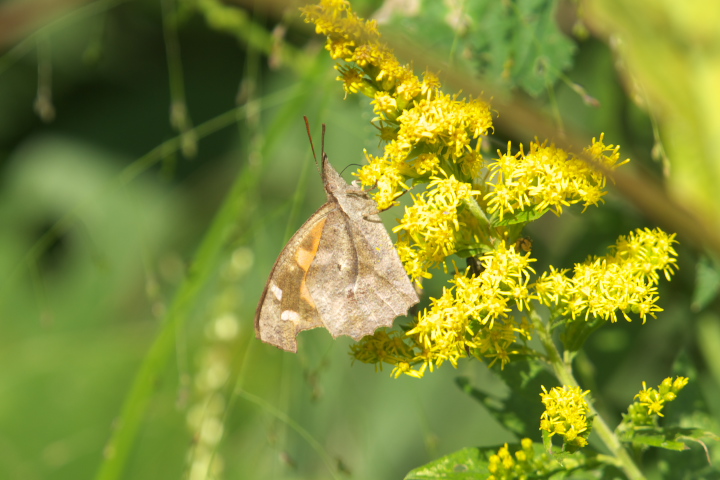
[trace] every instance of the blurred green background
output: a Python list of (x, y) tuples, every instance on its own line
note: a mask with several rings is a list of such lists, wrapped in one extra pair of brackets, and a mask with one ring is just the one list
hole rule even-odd
[[(297, 5), (278, 2), (223, 4), (205, 1), (30, 1), (0, 4), (0, 439), (0, 479), (330, 478), (396, 479), (425, 462), (467, 446), (498, 445), (516, 440), (455, 383), (460, 376), (482, 390), (511, 395), (487, 367), (476, 361), (442, 368), (420, 380), (390, 377), (368, 365), (350, 363), (348, 338), (333, 341), (325, 330), (302, 333), (297, 356), (257, 342), (253, 329), (254, 310), (274, 260), (289, 236), (324, 202), (324, 192), (310, 153), (302, 116), (308, 115), (318, 143), (321, 122), (328, 125), (326, 150), (337, 169), (364, 162), (363, 149), (379, 151), (367, 98), (345, 97), (320, 39), (298, 19)], [(593, 337), (578, 368), (585, 387), (602, 393), (599, 408), (614, 424), (644, 380), (655, 386), (668, 375), (678, 356), (689, 359), (706, 398), (718, 398), (718, 321), (709, 301), (691, 310), (699, 253), (680, 235), (680, 271), (671, 283), (661, 283), (662, 312), (657, 321), (612, 324)], [(592, 36), (572, 37), (574, 6), (563, 4), (555, 17), (571, 43), (559, 80), (537, 91), (504, 90), (566, 125), (586, 142), (603, 132), (646, 175), (661, 177), (663, 163), (652, 160), (653, 126), (646, 113), (628, 98), (606, 43)], [(582, 214), (574, 209), (559, 218), (547, 216), (530, 227), (537, 272), (549, 265), (570, 267), (590, 254), (604, 254), (608, 245), (634, 228), (655, 225), (642, 210), (611, 189), (605, 205)], [(531, 140), (499, 125), (490, 150)], [(440, 273), (426, 285), (426, 296), (438, 296), (445, 277)], [(352, 2), (364, 17), (385, 5), (381, 2)], [(600, 106), (590, 106), (575, 87), (581, 84)], [(402, 213), (399, 208), (383, 214), (389, 228)], [(394, 24), (411, 33), (412, 16)], [(433, 51), (442, 57), (450, 47), (437, 42)], [(718, 404), (702, 406), (717, 419)], [(708, 262), (710, 295), (714, 270)]]

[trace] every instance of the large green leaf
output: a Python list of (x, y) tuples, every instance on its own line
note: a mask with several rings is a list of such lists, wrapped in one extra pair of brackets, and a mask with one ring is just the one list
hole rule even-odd
[(486, 478), (491, 473), (488, 468), (488, 464), (489, 456), (496, 452), (494, 450), (477, 448), (465, 448), (415, 469), (408, 473), (404, 480), (438, 479), (457, 480), (466, 480), (482, 478)]
[(555, 21), (556, 0), (520, 0), (510, 2), (469, 2), (473, 5), (470, 14), (474, 21), (475, 28), (470, 36), (468, 44), (473, 54), (477, 70), (491, 81), (500, 81), (508, 87), (519, 87), (535, 97), (558, 79), (562, 71), (570, 67), (575, 49), (574, 43), (562, 34)]
[(507, 226), (521, 224), (525, 224), (538, 219), (548, 212), (548, 208), (538, 212), (530, 207), (528, 209), (517, 211), (511, 214), (505, 214), (502, 219), (495, 217), (492, 220), (492, 226), (496, 227), (499, 226)]
[(536, 96), (557, 80), (562, 72), (571, 66), (575, 44), (560, 32), (555, 20), (557, 0), (521, 0), (511, 1), (481, 0), (469, 2), (443, 2), (424, 0), (416, 11), (404, 10), (393, 11), (389, 23), (391, 27), (420, 39), (431, 48), (440, 45), (451, 48), (449, 52), (438, 52), (450, 57), (451, 61), (469, 68), (482, 76), (491, 83), (508, 88), (521, 88), (531, 95)]
[[(530, 479), (550, 479), (554, 480), (571, 479), (583, 480), (581, 479), (617, 478), (615, 469), (611, 466), (599, 463), (593, 452), (587, 458), (584, 453), (568, 454), (563, 454), (554, 446), (552, 456), (548, 455), (541, 443), (534, 443), (531, 463), (537, 471), (523, 472), (523, 478)], [(496, 455), (501, 446), (480, 448), (466, 448), (450, 454), (415, 469), (408, 473), (404, 480), (470, 480), (485, 479), (491, 474), (489, 467), (491, 456)], [(513, 458), (522, 447), (518, 444), (509, 444), (508, 449)]]

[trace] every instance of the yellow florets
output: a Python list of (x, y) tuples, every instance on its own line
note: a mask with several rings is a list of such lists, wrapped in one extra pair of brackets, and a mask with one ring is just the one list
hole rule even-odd
[(679, 392), (688, 384), (689, 380), (687, 377), (678, 376), (674, 379), (670, 377), (666, 378), (657, 388), (648, 388), (645, 381), (642, 382), (643, 389), (634, 397), (635, 401), (629, 406), (628, 413), (623, 415), (623, 420), (618, 430), (626, 435), (634, 430), (641, 429), (646, 429), (647, 427), (656, 428), (659, 426), (659, 419), (665, 415), (662, 412), (667, 403), (673, 401), (677, 398)]
[(558, 434), (564, 437), (565, 443), (578, 447), (587, 446), (589, 406), (585, 398), (589, 391), (583, 392), (580, 387), (555, 387), (548, 392), (544, 386), (542, 386), (543, 393), (540, 394), (546, 410), (542, 413), (540, 429), (548, 432), (551, 436)]
[[(531, 326), (526, 322), (517, 322), (511, 313), (514, 306), (520, 310), (530, 297), (526, 285), (533, 271), (529, 264), (534, 261), (528, 254), (520, 254), (513, 248), (502, 245), (480, 258), (484, 270), (478, 275), (469, 277), (463, 273), (457, 273), (451, 282), (452, 287), (443, 289), (443, 294), (438, 298), (431, 299), (431, 305), (418, 316), (417, 320), (405, 334), (410, 349), (402, 349), (388, 346), (398, 338), (383, 332), (363, 339), (352, 351), (356, 359), (370, 363), (384, 362), (395, 365), (394, 376), (404, 374), (419, 377), (448, 361), (456, 367), (458, 360), (471, 354), (479, 358), (490, 358), (492, 363), (498, 361), (504, 366), (510, 359), (511, 355), (520, 353), (521, 349), (517, 344), (519, 337), (530, 338)], [(401, 352), (405, 357), (394, 355), (379, 355), (377, 351), (388, 352)]]
[[(498, 152), (499, 158), (488, 166), (491, 173), (488, 183), (490, 190), (485, 196), (490, 214), (496, 211), (501, 219), (506, 215), (529, 209), (540, 213), (548, 209), (559, 215), (565, 207), (582, 202), (585, 208), (591, 205), (597, 205), (605, 194), (606, 177), (586, 160), (572, 156), (563, 150), (546, 143), (531, 142), (529, 152), (525, 155), (521, 145), (519, 153), (510, 154), (510, 143), (506, 154)], [(618, 163), (619, 157), (619, 147), (605, 146), (602, 142), (603, 134), (599, 141), (593, 140), (593, 145), (585, 149), (585, 153), (606, 168), (613, 169), (627, 162)], [(612, 151), (612, 155), (603, 155), (607, 150)]]
[(407, 149), (411, 149), (421, 145), (429, 149), (439, 150), (451, 160), (455, 162), (467, 152), (472, 150), (471, 143), (480, 137), (487, 134), (492, 125), (490, 112), (487, 104), (479, 100), (467, 99), (459, 100), (457, 96), (451, 96), (434, 90), (434, 96), (416, 101), (414, 107), (403, 112), (398, 118), (400, 128), (397, 141)]
[(529, 478), (548, 478), (550, 473), (561, 467), (557, 461), (546, 454), (536, 455), (533, 442), (528, 438), (524, 438), (518, 446), (509, 447), (507, 443), (488, 459), (488, 469), (491, 474), (486, 480), (511, 480)]
[(345, 0), (323, 0), (317, 5), (309, 5), (301, 9), (307, 21), (315, 23), (317, 33), (328, 37), (326, 47), (334, 59), (344, 59), (351, 58), (353, 52), (358, 45), (379, 40), (376, 21), (365, 21), (352, 11), (350, 3)]
[(574, 319), (595, 317), (616, 322), (618, 310), (627, 321), (631, 321), (629, 313), (637, 314), (644, 323), (649, 315), (655, 318), (655, 312), (663, 311), (657, 304), (657, 284), (659, 280), (658, 271), (663, 271), (666, 277), (670, 278), (676, 268), (676, 253), (672, 246), (676, 242), (673, 235), (669, 235), (659, 229), (638, 229), (626, 237), (621, 235), (613, 249), (615, 253), (602, 257), (594, 257), (581, 264), (575, 264), (572, 277), (568, 277), (569, 270), (557, 270), (552, 267), (549, 272), (544, 273), (533, 286), (541, 303), (549, 306), (558, 305), (562, 313)]
[(638, 400), (636, 403), (647, 409), (647, 416), (656, 415), (663, 417), (662, 411), (664, 407), (665, 403), (673, 401), (677, 398), (677, 393), (685, 387), (690, 380), (686, 377), (677, 376), (675, 380), (669, 377), (665, 379), (657, 389), (651, 388), (647, 388), (646, 382), (642, 381), (643, 389), (634, 397)]
[(448, 178), (432, 177), (428, 189), (420, 194), (412, 196), (413, 205), (406, 207), (405, 214), (393, 231), (399, 232), (399, 237), (409, 248), (401, 258), (411, 271), (421, 272), (416, 277), (425, 276), (424, 272), (443, 261), (457, 251), (457, 244), (463, 240), (468, 231), (466, 223), (467, 215), (460, 210), (463, 200), (477, 196), (480, 192), (472, 189), (472, 185), (457, 180), (453, 175)]
[[(481, 140), (492, 128), (490, 109), (486, 103), (477, 99), (463, 99), (442, 93), (437, 75), (426, 71), (421, 79), (413, 73), (411, 66), (400, 64), (390, 48), (381, 43), (376, 23), (365, 21), (352, 12), (348, 1), (322, 0), (319, 4), (302, 8), (306, 21), (315, 23), (317, 32), (328, 36), (327, 47), (333, 58), (344, 60), (350, 64), (336, 67), (341, 75), (337, 78), (343, 82), (346, 94), (362, 93), (372, 98), (376, 124), (381, 131), (383, 141), (387, 142), (384, 154), (380, 156), (368, 155), (369, 164), (358, 172), (362, 185), (379, 190), (373, 195), (381, 210), (391, 207), (398, 196), (408, 189), (405, 181), (410, 178), (428, 180), (428, 175), (438, 174), (444, 165), (459, 164), (465, 181), (470, 182), (483, 168), (482, 156), (479, 152)], [(454, 168), (444, 167), (445, 172), (453, 172)]]
[(365, 80), (365, 76), (363, 71), (355, 66), (345, 64), (347, 65), (338, 65), (334, 68), (341, 74), (336, 79), (344, 82), (343, 88), (347, 94), (354, 94), (365, 90), (367, 86)]
[(657, 288), (660, 270), (669, 279), (676, 269), (674, 237), (659, 230), (640, 230), (619, 239), (610, 256), (591, 258), (571, 271), (552, 268), (530, 285), (533, 259), (510, 246), (520, 238), (523, 225), (549, 211), (559, 214), (571, 204), (598, 205), (606, 193), (606, 173), (623, 164), (617, 146), (603, 144), (603, 134), (577, 157), (547, 142), (530, 142), (529, 151), (512, 153), (511, 146), (492, 161), (483, 158), (483, 139), (493, 131), (490, 105), (479, 99), (443, 93), (439, 78), (428, 70), (418, 77), (410, 65), (401, 64), (381, 38), (375, 21), (366, 21), (353, 12), (347, 0), (320, 0), (319, 4), (302, 8), (306, 21), (315, 23), (317, 32), (327, 36), (326, 48), (340, 64), (336, 67), (346, 95), (360, 93), (371, 98), (375, 125), (385, 149), (378, 155), (365, 152), (367, 163), (356, 174), (364, 187), (375, 190), (373, 197), (381, 211), (399, 204), (399, 198), (412, 188), (411, 202), (393, 231), (398, 234), (397, 251), (409, 275), (419, 285), (436, 268), (448, 269), (448, 256), (479, 258), (483, 268), (474, 275), (456, 273), (448, 288), (401, 333), (377, 333), (353, 346), (354, 358), (378, 365), (386, 363), (394, 366), (393, 375), (421, 376), (448, 361), (455, 366), (460, 358), (472, 355), (505, 365), (526, 347), (518, 342), (529, 338), (532, 329), (528, 320), (515, 315), (528, 309), (533, 319), (532, 299), (551, 307), (553, 316), (617, 321), (618, 311), (629, 321), (629, 314), (636, 314), (643, 320), (659, 311)]

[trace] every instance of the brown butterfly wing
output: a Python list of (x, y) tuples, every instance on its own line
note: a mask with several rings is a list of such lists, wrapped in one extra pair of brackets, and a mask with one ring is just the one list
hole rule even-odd
[(356, 340), (373, 333), (379, 327), (392, 325), (394, 318), (403, 314), (419, 300), (388, 234), (377, 213), (377, 204), (363, 191), (346, 183), (323, 154), (323, 179), (329, 200), (309, 219), (291, 239), (281, 253), (273, 269), (257, 310), (255, 324), (257, 338), (288, 351), (297, 352), (297, 333), (324, 325), (334, 337), (346, 334)]
[(359, 264), (359, 272), (356, 284), (356, 295), (366, 311), (368, 320), (372, 320), (381, 325), (392, 325), (394, 318), (401, 315), (406, 315), (410, 307), (418, 303), (419, 298), (391, 240), (379, 217), (375, 215), (358, 222), (353, 223), (364, 241), (355, 241)]
[[(390, 325), (395, 317), (406, 314), (409, 308), (419, 302), (419, 298), (391, 240), (379, 216), (377, 203), (363, 190), (346, 182), (330, 164), (327, 155), (323, 155), (323, 180), (330, 202), (337, 202), (345, 217), (348, 233), (351, 237), (358, 264), (357, 276), (352, 283), (353, 298), (357, 299), (360, 308), (365, 311), (366, 318), (380, 325)], [(369, 327), (361, 329), (363, 333), (369, 331)], [(350, 336), (357, 339), (360, 334)]]
[[(377, 204), (363, 192), (363, 196), (353, 193), (348, 194), (341, 203), (353, 203), (358, 204), (351, 211), (351, 224), (356, 230), (355, 236), (365, 241), (355, 241), (360, 265), (360, 269), (357, 287), (358, 295), (366, 296), (368, 302), (374, 301), (378, 308), (369, 307), (373, 313), (380, 311), (379, 304), (386, 305), (382, 310), (382, 315), (405, 315), (408, 309), (419, 302), (419, 298), (398, 255), (397, 251), (386, 229), (377, 213)], [(376, 280), (372, 282), (364, 280), (373, 276)]]
[(419, 299), (412, 285), (384, 226), (377, 215), (373, 215), (377, 210), (376, 203), (360, 190), (345, 184), (349, 193), (337, 195), (339, 209), (329, 213), (317, 255), (308, 272), (308, 286), (321, 320), (334, 337), (347, 335), (357, 340), (374, 333), (377, 328), (391, 326), (397, 316), (406, 314), (409, 307), (417, 303)]
[(326, 203), (294, 234), (279, 256), (273, 268), (257, 309), (255, 319), (256, 336), (263, 341), (287, 351), (297, 352), (297, 334), (301, 331), (323, 326), (312, 296), (307, 286), (307, 273), (314, 260), (320, 244), (320, 240), (330, 211), (337, 210), (336, 205)]

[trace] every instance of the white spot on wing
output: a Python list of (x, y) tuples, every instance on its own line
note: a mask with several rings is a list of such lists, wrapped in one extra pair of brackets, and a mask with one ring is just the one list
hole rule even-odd
[(282, 301), (283, 291), (278, 286), (273, 283), (270, 284), (270, 289), (273, 294), (278, 301)]
[(296, 323), (300, 320), (300, 316), (297, 312), (290, 310), (286, 310), (281, 313), (281, 320), (287, 321), (291, 321), (295, 323)]

